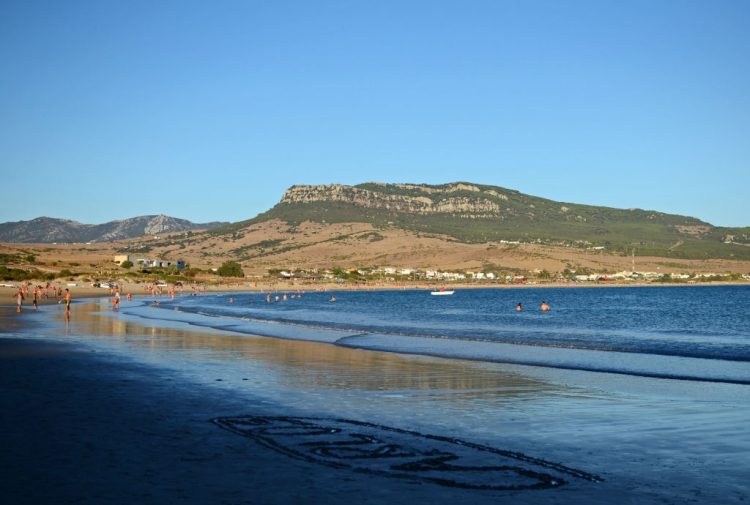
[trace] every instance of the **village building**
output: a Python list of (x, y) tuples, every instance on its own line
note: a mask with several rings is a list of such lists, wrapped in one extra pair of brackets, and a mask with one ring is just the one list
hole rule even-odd
[(130, 261), (134, 265), (144, 268), (167, 268), (173, 266), (180, 270), (184, 269), (186, 266), (184, 260), (158, 259), (153, 259), (141, 257), (133, 255), (114, 255), (114, 263), (120, 265), (126, 261)]

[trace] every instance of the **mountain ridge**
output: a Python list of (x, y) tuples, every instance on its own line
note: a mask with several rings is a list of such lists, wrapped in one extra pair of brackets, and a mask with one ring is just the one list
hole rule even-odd
[(496, 241), (519, 241), (583, 247), (600, 247), (617, 252), (688, 258), (723, 258), (750, 259), (750, 228), (718, 227), (694, 217), (633, 208), (625, 209), (555, 201), (501, 187), (460, 181), (438, 185), (403, 183), (395, 184), (372, 182), (355, 185), (332, 184), (291, 186), (284, 194), (277, 205), (251, 219), (212, 230), (211, 234), (234, 233), (246, 226), (276, 219), (295, 224), (307, 221), (326, 223), (361, 222), (380, 227), (396, 227), (418, 232), (440, 234), (465, 243), (480, 243)]
[(31, 220), (0, 223), (0, 242), (18, 243), (89, 242), (104, 242), (128, 239), (148, 235), (207, 229), (228, 224), (224, 222), (194, 223), (186, 220), (159, 214), (141, 216), (111, 221), (100, 224), (85, 224), (77, 221), (43, 216)]

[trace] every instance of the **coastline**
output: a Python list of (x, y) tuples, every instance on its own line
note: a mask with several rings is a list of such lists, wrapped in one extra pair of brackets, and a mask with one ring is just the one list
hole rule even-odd
[[(71, 341), (25, 336), (28, 324), (15, 327), (12, 334), (0, 334), (0, 379), (5, 386), (0, 397), (0, 439), (4, 448), (0, 453), (4, 498), (19, 504), (54, 504), (71, 501), (96, 504), (136, 500), (140, 503), (235, 503), (406, 504), (424, 500), (446, 505), (458, 502), (492, 503), (518, 495), (518, 491), (481, 491), (430, 485), (411, 480), (343, 470), (301, 461), (218, 428), (212, 421), (221, 416), (243, 415), (285, 417), (310, 413), (246, 394), (230, 394), (221, 387), (190, 381), (173, 370)], [(549, 504), (558, 502), (556, 493), (542, 490), (534, 493), (532, 503)], [(581, 503), (600, 503), (602, 490), (594, 488), (594, 494), (580, 495)], [(6, 319), (15, 316), (6, 309), (0, 311), (0, 329), (7, 329)]]
[[(309, 284), (299, 283), (260, 283), (247, 281), (240, 283), (228, 283), (215, 285), (198, 284), (199, 293), (259, 293), (273, 291), (293, 291), (300, 290), (308, 292), (315, 291), (377, 291), (400, 290), (420, 290), (431, 291), (443, 286), (447, 289), (459, 290), (488, 289), (524, 289), (547, 288), (616, 288), (639, 287), (692, 287), (715, 286), (748, 286), (750, 282), (702, 282), (680, 283), (642, 282), (553, 282), (513, 284), (489, 283), (447, 283), (443, 284), (427, 283), (385, 283), (372, 285), (313, 283)], [(70, 287), (75, 299), (102, 298), (110, 298), (113, 296), (106, 289), (83, 286)], [(15, 306), (15, 295), (17, 287), (0, 286), (0, 306)], [(122, 293), (132, 292), (134, 299), (151, 296), (144, 292), (143, 284), (128, 283), (122, 286)], [(51, 297), (39, 300), (39, 305), (60, 303)], [(31, 306), (31, 298), (27, 294), (24, 304), (25, 308)], [(182, 291), (186, 293), (190, 286), (186, 286)]]
[[(674, 381), (624, 380), (600, 374), (565, 374), (506, 366), (342, 348), (319, 343), (284, 340), (146, 321), (134, 322), (108, 310), (98, 300), (78, 300), (70, 325), (64, 325), (58, 306), (43, 306), (36, 317), (17, 316), (8, 308), (0, 310), (0, 372), (7, 387), (2, 393), (4, 451), (0, 467), (6, 470), (8, 495), (17, 503), (57, 503), (71, 499), (89, 503), (115, 503), (135, 499), (145, 503), (183, 502), (338, 503), (404, 503), (425, 500), (437, 503), (519, 501), (526, 503), (644, 503), (681, 502), (699, 496), (740, 503), (750, 496), (743, 482), (731, 476), (742, 471), (734, 461), (745, 453), (723, 454), (721, 465), (713, 452), (725, 442), (705, 435), (704, 424), (718, 432), (733, 433), (747, 422), (747, 415), (735, 411), (730, 403), (747, 396), (746, 388), (719, 385), (708, 390)], [(570, 478), (561, 488), (506, 491), (463, 489), (326, 466), (290, 457), (210, 423), (213, 418), (236, 415), (337, 417), (442, 436), (450, 436), (539, 458), (601, 476), (601, 482)], [(690, 446), (679, 448), (664, 430), (673, 430), (684, 443), (689, 433)], [(698, 394), (698, 404), (682, 398)], [(723, 472), (708, 480), (707, 470)], [(709, 411), (700, 407), (711, 399)], [(47, 486), (33, 486), (42, 479)]]

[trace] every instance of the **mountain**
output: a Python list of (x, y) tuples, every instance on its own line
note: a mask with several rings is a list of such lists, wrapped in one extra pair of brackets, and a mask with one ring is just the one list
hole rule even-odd
[(205, 223), (199, 224), (185, 220), (163, 215), (149, 215), (114, 221), (96, 225), (90, 224), (83, 224), (75, 221), (45, 217), (41, 217), (28, 221), (24, 221), (0, 223), (0, 242), (29, 243), (105, 242), (126, 239), (143, 236), (201, 229), (208, 229), (228, 224), (220, 222)]
[(288, 189), (279, 203), (269, 210), (252, 219), (211, 230), (210, 235), (236, 233), (246, 227), (271, 220), (279, 220), (294, 224), (310, 221), (320, 223), (367, 223), (380, 228), (398, 228), (426, 234), (438, 234), (463, 243), (480, 243), (506, 241), (532, 242), (583, 248), (599, 247), (614, 253), (700, 259), (707, 258), (750, 259), (750, 228), (727, 228), (717, 227), (696, 218), (640, 209), (620, 209), (555, 201), (525, 194), (505, 188), (464, 182), (457, 182), (440, 185), (368, 183), (352, 186), (334, 184), (313, 186), (295, 185)]

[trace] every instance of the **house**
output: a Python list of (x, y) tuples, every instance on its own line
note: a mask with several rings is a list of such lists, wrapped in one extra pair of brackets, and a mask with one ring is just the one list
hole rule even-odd
[(114, 255), (114, 263), (120, 265), (125, 261), (129, 261), (135, 265), (138, 265), (142, 268), (167, 268), (173, 266), (180, 270), (184, 269), (186, 266), (184, 260), (151, 259), (149, 259), (132, 255)]

